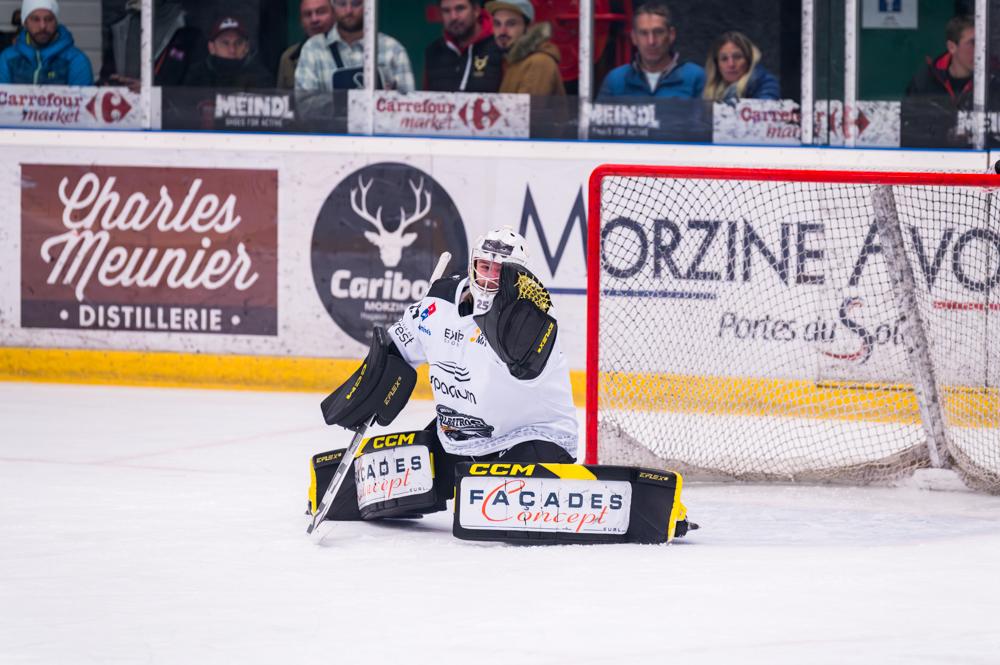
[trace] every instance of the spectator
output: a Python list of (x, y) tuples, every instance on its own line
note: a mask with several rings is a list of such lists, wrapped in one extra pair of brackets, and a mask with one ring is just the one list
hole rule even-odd
[(428, 46), (425, 52), (425, 89), (436, 91), (453, 91), (491, 93), (499, 91), (503, 74), (503, 54), (493, 37), (493, 23), (489, 13), (483, 10), (479, 0), (438, 0), (444, 26), (444, 34)]
[(273, 81), (270, 74), (258, 61), (250, 49), (250, 37), (242, 22), (235, 17), (224, 17), (215, 23), (210, 33), (208, 44), (209, 55), (206, 59), (191, 69), (184, 81), (184, 86), (199, 87), (256, 89), (272, 87)]
[[(153, 33), (153, 84), (159, 86), (180, 86), (195, 62), (203, 52), (201, 32), (196, 28), (188, 25), (185, 11), (177, 0), (154, 0)], [(103, 62), (98, 84), (127, 86), (135, 93), (140, 88), (141, 70), (141, 0), (127, 0), (124, 16), (107, 27), (103, 52)]]
[(58, 22), (59, 8), (57, 0), (24, 0), (21, 8), (24, 24), (13, 46), (0, 53), (0, 83), (43, 85), (63, 85), (88, 86), (93, 84), (93, 73), (89, 59), (81, 50), (75, 47), (71, 32)]
[[(363, 77), (364, 49), (363, 45), (364, 25), (364, 15), (363, 0), (332, 0), (335, 26), (324, 34), (318, 34), (308, 39), (302, 49), (300, 59), (295, 71), (295, 89), (309, 91), (326, 91), (364, 87)], [(383, 33), (378, 33), (376, 49), (377, 55), (377, 79), (374, 87), (407, 92), (414, 90), (415, 85), (408, 53), (397, 40)]]
[(307, 39), (289, 47), (281, 56), (277, 81), (277, 88), (290, 89), (295, 87), (295, 74), (302, 50), (307, 40), (315, 35), (326, 34), (334, 27), (334, 15), (331, 0), (302, 0), (300, 4), (300, 21)]
[(934, 59), (926, 57), (926, 67), (913, 77), (906, 90), (906, 97), (935, 97), (949, 99), (952, 106), (959, 109), (968, 110), (972, 107), (973, 74), (975, 55), (975, 33), (973, 16), (962, 15), (951, 18), (945, 26), (946, 52)]
[(11, 17), (11, 32), (0, 32), (0, 52), (13, 45), (21, 26), (21, 13), (19, 9), (14, 11)]
[(530, 25), (535, 17), (535, 10), (529, 0), (488, 1), (486, 8), (493, 18), (493, 28), (496, 43), (505, 54), (505, 69), (500, 89), (500, 93), (519, 93), (546, 96), (566, 94), (559, 68), (560, 56), (559, 49), (550, 41), (552, 33), (550, 24), (546, 22)]
[(748, 98), (777, 100), (780, 96), (780, 89), (777, 79), (760, 63), (761, 55), (760, 50), (743, 33), (732, 31), (723, 33), (713, 43), (705, 68), (706, 81), (703, 97), (714, 102), (734, 103), (739, 99)]
[(606, 76), (599, 93), (599, 98), (616, 97), (699, 98), (703, 92), (705, 77), (704, 71), (699, 65), (689, 62), (682, 62), (674, 47), (677, 35), (670, 10), (666, 4), (653, 0), (637, 8), (634, 13), (631, 38), (637, 53), (632, 63), (615, 68)]

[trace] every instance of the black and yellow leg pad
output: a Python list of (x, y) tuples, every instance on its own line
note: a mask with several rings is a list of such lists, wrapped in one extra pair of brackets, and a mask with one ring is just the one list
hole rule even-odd
[(686, 534), (690, 527), (681, 497), (682, 477), (676, 472), (619, 466), (560, 464), (523, 464), (484, 462), (480, 463), (461, 463), (456, 466), (456, 496), (453, 534), (460, 539), (532, 544), (603, 543), (664, 543)]
[[(364, 440), (325, 518), (329, 520), (350, 520), (413, 516), (444, 509), (444, 500), (439, 500), (440, 488), (436, 487), (434, 466), (435, 452), (440, 445), (432, 432), (415, 431), (381, 435)], [(310, 510), (314, 514), (321, 499), (343, 457), (344, 449), (320, 454), (312, 458), (309, 494)]]

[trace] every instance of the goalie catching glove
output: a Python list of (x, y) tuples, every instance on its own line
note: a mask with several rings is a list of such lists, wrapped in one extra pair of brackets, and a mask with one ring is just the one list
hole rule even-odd
[(551, 307), (551, 297), (539, 280), (525, 266), (507, 261), (502, 265), (498, 289), (489, 310), (484, 314), (475, 315), (474, 320), (486, 336), (487, 341), (515, 378), (526, 380), (537, 378), (541, 374), (552, 351), (557, 333), (557, 321), (548, 313)]
[(415, 386), (417, 373), (400, 355), (395, 345), (382, 327), (374, 326), (371, 345), (367, 356), (360, 366), (345, 383), (323, 400), (321, 406), (325, 421), (329, 425), (336, 425), (349, 429), (357, 429), (365, 424), (374, 415), (378, 424), (384, 426), (390, 424), (406, 404)]

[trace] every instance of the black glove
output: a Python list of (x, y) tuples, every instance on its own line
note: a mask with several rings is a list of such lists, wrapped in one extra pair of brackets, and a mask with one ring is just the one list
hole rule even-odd
[(485, 335), (490, 346), (507, 366), (515, 378), (526, 380), (534, 379), (541, 374), (552, 351), (557, 333), (557, 321), (547, 313), (551, 307), (551, 297), (539, 280), (526, 267), (513, 263), (504, 263), (501, 272), (498, 291), (489, 310), (484, 314), (474, 316), (475, 321)]

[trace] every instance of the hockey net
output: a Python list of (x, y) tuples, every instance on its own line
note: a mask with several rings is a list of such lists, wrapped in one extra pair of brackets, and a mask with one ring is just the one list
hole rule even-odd
[(663, 466), (700, 478), (781, 481), (870, 483), (898, 480), (921, 468), (955, 469), (970, 487), (1000, 494), (1000, 205), (998, 176), (605, 166), (591, 177), (589, 239), (587, 461)]

